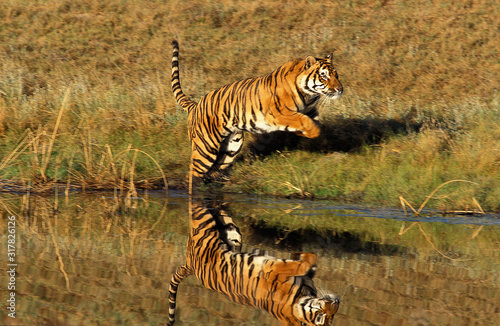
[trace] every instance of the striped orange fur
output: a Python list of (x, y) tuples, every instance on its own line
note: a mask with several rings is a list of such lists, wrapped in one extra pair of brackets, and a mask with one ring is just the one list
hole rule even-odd
[(269, 256), (265, 251), (255, 250), (250, 253), (239, 252), (242, 244), (240, 231), (227, 213), (224, 206), (219, 203), (207, 205), (207, 202), (195, 201), (190, 203), (191, 220), (191, 228), (186, 251), (186, 264), (178, 267), (170, 282), (169, 301), (169, 325), (173, 325), (175, 319), (176, 297), (180, 282), (189, 275), (195, 275), (203, 286), (226, 295), (233, 301), (265, 310), (280, 321), (282, 325), (330, 325), (339, 307), (339, 301), (336, 295), (330, 294), (319, 296), (313, 281), (316, 266), (317, 256), (313, 253), (295, 253), (290, 260)]
[(277, 131), (289, 131), (308, 138), (319, 137), (320, 131), (317, 106), (321, 97), (336, 99), (340, 97), (343, 91), (343, 87), (338, 78), (338, 74), (332, 63), (332, 54), (326, 58), (316, 58), (312, 56), (288, 62), (266, 76), (245, 79), (228, 84), (208, 93), (197, 102), (192, 101), (182, 91), (179, 75), (179, 43), (173, 40), (172, 75), (172, 89), (178, 104), (188, 112), (188, 127), (192, 150), (190, 169), (193, 178), (207, 180), (217, 178), (229, 167), (242, 147), (244, 130), (256, 134)]

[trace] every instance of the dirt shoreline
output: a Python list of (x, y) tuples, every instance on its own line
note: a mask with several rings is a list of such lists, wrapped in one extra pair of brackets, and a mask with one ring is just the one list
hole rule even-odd
[(45, 182), (36, 182), (32, 183), (17, 181), (0, 181), (0, 193), (27, 193), (45, 195), (52, 194), (56, 192), (63, 192), (68, 191), (72, 192), (77, 191), (83, 192), (106, 191), (113, 191), (117, 190), (122, 191), (127, 191), (135, 189), (137, 191), (158, 190), (188, 190), (188, 184), (181, 180), (173, 179), (168, 181), (167, 189), (166, 189), (163, 181), (153, 183), (135, 182), (133, 188), (131, 187), (129, 182), (124, 182), (122, 186), (100, 185), (84, 185), (64, 182), (57, 182), (53, 181)]

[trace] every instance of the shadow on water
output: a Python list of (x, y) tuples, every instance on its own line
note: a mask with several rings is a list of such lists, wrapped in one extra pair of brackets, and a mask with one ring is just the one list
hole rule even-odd
[[(350, 231), (339, 232), (329, 235), (322, 235), (317, 232), (311, 230), (289, 231), (284, 231), (279, 227), (267, 227), (264, 225), (252, 224), (252, 239), (270, 245), (278, 243), (280, 247), (289, 250), (299, 251), (308, 244), (313, 243), (321, 249), (330, 251), (333, 253), (338, 252), (363, 253), (375, 255), (390, 255), (403, 254), (408, 251), (406, 247), (390, 244), (384, 244), (374, 241), (369, 241), (363, 240), (359, 234), (348, 232)], [(276, 236), (280, 241), (274, 240)]]
[[(231, 195), (226, 194), (223, 209), (239, 228), (243, 241), (240, 255), (255, 248), (269, 251), (273, 257), (297, 259), (293, 252), (313, 252), (317, 254), (317, 270), (314, 279), (315, 288), (336, 292), (340, 297), (341, 303), (333, 325), (494, 325), (500, 304), (500, 220), (497, 216), (408, 218), (399, 210), (376, 211), (364, 208), (334, 206), (329, 202), (290, 200)], [(181, 192), (170, 192), (168, 196), (154, 193), (143, 194), (138, 198), (102, 193), (49, 197), (0, 194), (0, 242), (7, 243), (7, 219), (14, 215), (16, 223), (16, 323), (30, 325), (166, 325), (169, 317), (169, 294), (170, 280), (177, 268), (186, 262), (186, 251), (191, 231), (187, 195)], [(278, 321), (263, 310), (235, 303), (226, 296), (210, 290), (194, 277), (188, 277), (180, 284), (177, 296), (176, 325), (278, 325)], [(0, 268), (0, 284), (8, 284), (6, 262), (2, 257)], [(10, 325), (12, 321), (6, 314), (0, 314), (0, 323)], [(211, 206), (210, 212), (220, 217), (225, 215)]]

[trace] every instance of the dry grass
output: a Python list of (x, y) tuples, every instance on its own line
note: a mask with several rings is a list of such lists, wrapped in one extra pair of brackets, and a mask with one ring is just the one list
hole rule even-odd
[[(63, 181), (98, 187), (134, 183), (148, 187), (164, 187), (165, 181), (184, 180), (190, 154), (186, 131), (186, 116), (176, 105), (169, 87), (171, 40), (177, 38), (181, 45), (181, 78), (185, 92), (195, 100), (220, 85), (245, 77), (265, 74), (291, 59), (308, 55), (322, 56), (333, 51), (337, 68), (346, 91), (341, 101), (323, 104), (323, 137), (312, 142), (290, 138), (277, 148), (296, 148), (326, 154), (293, 159), (294, 176), (279, 180), (289, 191), (394, 204), (401, 195), (424, 195), (441, 183), (460, 177), (480, 184), (475, 196), (488, 209), (500, 209), (499, 194), (498, 74), (500, 70), (497, 16), (500, 9), (493, 0), (455, 2), (451, 1), (402, 3), (394, 1), (367, 2), (361, 1), (327, 2), (267, 1), (169, 2), (118, 1), (94, 2), (85, 0), (14, 2), (0, 1), (0, 87), (0, 172), (2, 179), (28, 183)], [(237, 168), (233, 179), (237, 184), (260, 183), (247, 179), (246, 167)], [(315, 173), (306, 170), (312, 160), (321, 165)], [(268, 140), (265, 148), (275, 150), (276, 139)], [(281, 193), (280, 187), (268, 188), (265, 193)], [(274, 176), (262, 175), (268, 185)], [(335, 171), (328, 162), (333, 157)], [(345, 178), (342, 186), (335, 178)], [(120, 162), (113, 160), (121, 151)]]
[[(499, 10), (494, 1), (478, 1), (467, 3), (456, 3), (451, 1), (403, 3), (389, 1), (369, 3), (353, 1), (334, 3), (323, 1), (311, 3), (272, 1), (259, 2), (225, 1), (216, 3), (172, 1), (165, 3), (154, 3), (109, 1), (102, 3), (81, 0), (48, 2), (40, 1), (23, 4), (4, 3), (1, 18), (5, 27), (0, 35), (2, 42), (3, 69), (13, 76), (21, 93), (31, 95), (42, 89), (59, 86), (57, 82), (76, 80), (85, 81), (86, 87), (109, 90), (118, 84), (130, 90), (147, 81), (160, 87), (168, 81), (171, 39), (178, 38), (181, 44), (181, 63), (184, 86), (195, 98), (220, 85), (237, 79), (266, 73), (292, 58), (313, 54), (318, 56), (333, 52), (349, 98), (370, 99), (373, 111), (389, 110), (390, 101), (402, 101), (414, 106), (441, 105), (451, 102), (459, 102), (472, 96), (491, 97), (499, 90), (496, 75), (500, 67), (497, 58), (499, 47), (497, 40)], [(163, 90), (158, 99), (158, 115), (173, 104), (171, 92)]]

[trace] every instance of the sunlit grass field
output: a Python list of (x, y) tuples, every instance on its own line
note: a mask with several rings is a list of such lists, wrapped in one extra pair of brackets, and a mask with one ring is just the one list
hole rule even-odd
[(470, 182), (453, 182), (439, 190), (427, 205), (447, 210), (472, 208), (477, 201), (485, 210), (500, 211), (500, 133), (498, 16), (500, 10), (495, 1), (456, 2), (448, 0), (434, 2), (360, 1), (330, 2), (262, 1), (258, 2), (236, 1), (5, 1), (1, 0), (0, 23), (0, 178), (11, 187), (29, 187), (34, 190), (53, 190), (56, 184), (83, 188), (185, 187), (190, 153), (186, 127), (187, 115), (176, 104), (170, 89), (171, 40), (175, 38), (180, 42), (181, 82), (186, 93), (195, 101), (214, 88), (242, 78), (266, 74), (289, 60), (309, 55), (324, 56), (332, 52), (345, 92), (340, 101), (323, 103), (321, 109), (323, 132), (319, 139), (311, 140), (280, 134), (259, 138), (247, 137), (247, 146), (223, 190), (285, 196), (294, 195), (391, 206), (400, 205), (400, 195), (417, 207), (438, 185), (451, 180), (465, 180)]

